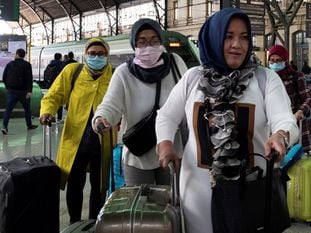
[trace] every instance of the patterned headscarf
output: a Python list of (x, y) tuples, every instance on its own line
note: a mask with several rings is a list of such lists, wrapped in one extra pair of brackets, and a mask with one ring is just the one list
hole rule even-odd
[[(199, 89), (205, 94), (206, 100), (206, 114), (211, 122), (212, 128), (212, 133), (210, 139), (216, 152), (213, 155), (214, 161), (212, 165), (212, 172), (218, 177), (224, 177), (227, 179), (239, 179), (240, 171), (241, 162), (237, 153), (241, 145), (236, 140), (238, 133), (236, 128), (234, 107), (232, 109), (232, 104), (236, 103), (243, 95), (243, 91), (247, 88), (249, 81), (253, 76), (253, 73), (259, 64), (259, 59), (254, 55), (252, 55), (252, 42), (250, 22), (248, 16), (238, 9), (232, 8), (225, 8), (209, 18), (201, 28), (199, 36), (199, 43), (200, 55), (202, 63), (201, 72), (201, 77), (199, 83)], [(228, 26), (233, 16), (242, 19), (246, 23), (249, 41), (249, 46), (246, 58), (242, 64), (238, 69), (233, 69), (229, 67), (224, 58), (224, 41)]]
[(227, 29), (230, 21), (233, 16), (237, 17), (241, 19), (246, 23), (247, 27), (249, 42), (249, 46), (247, 54), (244, 61), (241, 66), (242, 69), (248, 61), (251, 55), (253, 49), (252, 42), (252, 38), (250, 21), (247, 15), (239, 9), (235, 8), (226, 8), (219, 11), (207, 19), (200, 30), (199, 35), (198, 41), (201, 61), (204, 67), (211, 67), (222, 74), (229, 74), (232, 70), (226, 63), (224, 56), (224, 42), (226, 34)]

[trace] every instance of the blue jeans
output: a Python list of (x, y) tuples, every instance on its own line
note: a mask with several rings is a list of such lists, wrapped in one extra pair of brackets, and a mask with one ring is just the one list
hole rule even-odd
[(26, 91), (12, 90), (7, 90), (7, 104), (6, 109), (4, 113), (3, 122), (3, 127), (7, 129), (8, 127), (9, 120), (11, 116), (11, 114), (17, 102), (20, 102), (24, 108), (25, 116), (26, 123), (28, 128), (32, 126), (31, 114), (30, 103), (30, 98), (26, 99), (26, 95), (27, 93)]

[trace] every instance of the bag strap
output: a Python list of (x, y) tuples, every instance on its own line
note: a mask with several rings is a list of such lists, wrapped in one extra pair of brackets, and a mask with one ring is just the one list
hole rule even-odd
[(161, 81), (159, 82), (157, 82), (156, 91), (155, 102), (155, 106), (154, 104), (153, 110), (155, 110), (159, 109), (160, 92), (161, 90)]
[(65, 109), (67, 109), (68, 111), (69, 103), (70, 95), (74, 87), (76, 81), (83, 68), (84, 65), (80, 63), (76, 69), (73, 75), (71, 82), (71, 86), (69, 94), (68, 102), (66, 104)]
[(84, 65), (80, 63), (76, 69), (73, 75), (73, 77), (71, 81), (71, 86), (70, 93), (71, 93), (74, 87), (74, 85)]
[(265, 98), (266, 81), (267, 79), (265, 69), (262, 67), (258, 67), (258, 69), (256, 71), (256, 75), (259, 87), (261, 91), (264, 98)]

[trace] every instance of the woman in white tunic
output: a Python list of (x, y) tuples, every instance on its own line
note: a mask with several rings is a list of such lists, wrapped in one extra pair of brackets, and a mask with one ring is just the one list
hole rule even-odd
[[(133, 131), (134, 126), (147, 116), (154, 108), (157, 90), (159, 84), (159, 108), (163, 105), (171, 90), (177, 82), (174, 77), (172, 70), (173, 58), (181, 74), (186, 73), (187, 67), (181, 57), (174, 53), (171, 56), (164, 48), (163, 32), (159, 23), (151, 19), (144, 18), (136, 21), (132, 28), (130, 41), (131, 45), (134, 50), (134, 54), (125, 62), (116, 68), (113, 75), (106, 94), (95, 112), (92, 122), (93, 129), (96, 133), (98, 125), (103, 124), (108, 131), (111, 126), (117, 125), (121, 118), (124, 125), (124, 132), (120, 132), (121, 134)], [(156, 141), (151, 147), (139, 156), (124, 143), (123, 149), (122, 153), (126, 186), (130, 186), (142, 184), (157, 184), (161, 185), (170, 183), (170, 175), (168, 170), (160, 167), (156, 150)], [(138, 141), (138, 143), (133, 143), (136, 149), (143, 148), (143, 141)], [(152, 138), (147, 136), (144, 139), (152, 141)], [(150, 131), (150, 134), (155, 137), (155, 133)]]
[[(189, 137), (182, 156), (180, 175), (180, 193), (185, 215), (187, 233), (213, 233), (211, 214), (211, 198), (212, 192), (208, 168), (212, 167), (218, 174), (230, 179), (235, 179), (239, 176), (237, 172), (241, 161), (240, 155), (248, 155), (252, 153), (259, 153), (268, 157), (272, 149), (278, 151), (279, 161), (284, 157), (288, 144), (292, 144), (297, 140), (298, 131), (295, 119), (292, 113), (288, 96), (277, 74), (270, 70), (260, 67), (257, 57), (252, 54), (252, 42), (250, 22), (248, 16), (238, 9), (226, 8), (216, 13), (205, 22), (200, 31), (199, 38), (199, 48), (202, 65), (188, 70), (180, 81), (171, 92), (165, 104), (158, 112), (156, 127), (159, 159), (161, 167), (167, 167), (168, 161), (173, 161), (176, 167), (180, 167), (180, 161), (178, 153), (180, 149), (173, 145), (175, 133), (182, 119), (186, 116), (189, 132)], [(233, 122), (226, 132), (219, 132), (223, 122), (229, 119)], [(256, 164), (264, 168), (263, 164), (259, 160), (249, 156), (246, 161), (251, 164)], [(231, 159), (219, 161), (217, 159), (227, 153), (231, 155)], [(258, 82), (260, 68), (264, 73), (266, 80)]]

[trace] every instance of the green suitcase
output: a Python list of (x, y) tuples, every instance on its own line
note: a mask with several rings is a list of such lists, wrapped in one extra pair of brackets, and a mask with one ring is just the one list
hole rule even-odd
[(61, 233), (94, 233), (95, 231), (95, 224), (96, 220), (84, 220), (77, 222), (73, 224), (72, 224), (61, 231)]
[[(181, 209), (178, 203), (178, 190), (176, 187), (176, 175), (174, 175), (171, 186), (151, 185), (146, 184), (138, 186), (120, 188), (111, 194), (99, 214), (96, 224), (96, 233), (129, 233), (180, 233), (183, 231), (181, 215), (180, 211)], [(174, 169), (170, 165), (171, 173)]]

